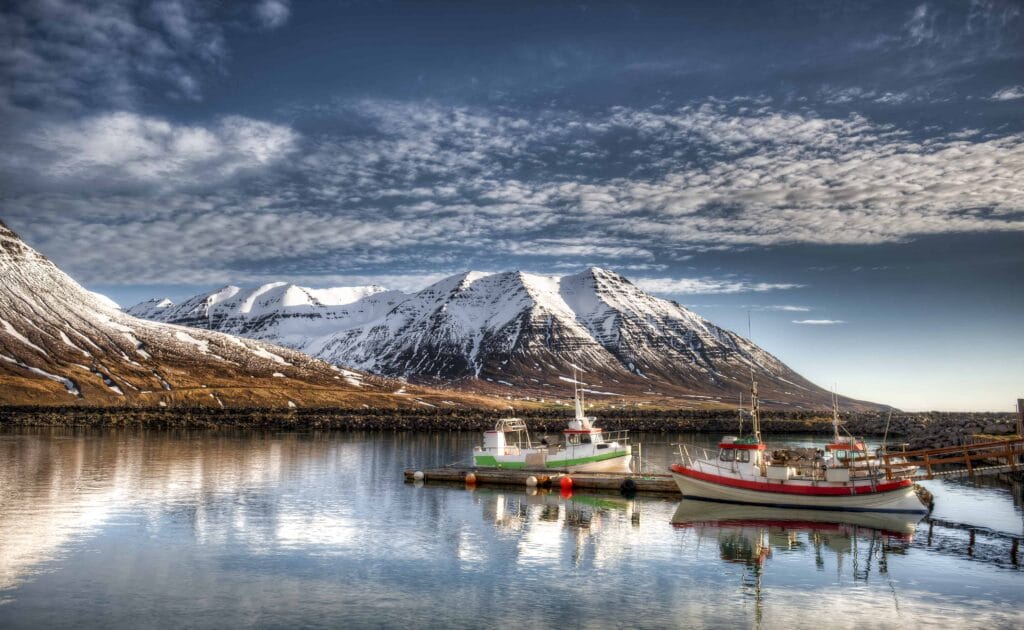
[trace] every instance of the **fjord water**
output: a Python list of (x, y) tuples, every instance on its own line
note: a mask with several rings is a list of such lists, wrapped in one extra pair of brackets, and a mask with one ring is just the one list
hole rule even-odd
[[(848, 524), (786, 519), (785, 515), (687, 502), (678, 497), (625, 499), (615, 495), (529, 493), (525, 490), (405, 484), (401, 471), (463, 460), (478, 435), (465, 433), (298, 433), (11, 429), (0, 432), (0, 627), (414, 627), (857, 627), (900, 626), (1022, 627), (1024, 582), (1017, 543), (1022, 534), (1021, 488), (999, 483), (927, 482), (937, 501), (934, 524), (924, 520), (911, 535), (912, 522), (867, 522), (853, 517)], [(662, 469), (672, 460), (670, 442), (709, 437), (643, 435), (645, 468)]]

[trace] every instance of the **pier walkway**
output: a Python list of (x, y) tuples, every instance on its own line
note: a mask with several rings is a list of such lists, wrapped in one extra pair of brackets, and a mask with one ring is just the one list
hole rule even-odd
[(914, 480), (933, 479), (937, 478), (950, 479), (997, 474), (1024, 470), (1024, 437), (1017, 436), (1009, 439), (983, 442), (940, 448), (888, 453), (880, 455), (877, 459), (873, 458), (872, 463), (878, 462), (879, 468), (885, 471), (888, 479), (907, 476), (898, 473), (909, 464), (919, 466), (918, 470), (910, 478)]
[[(649, 493), (680, 495), (678, 487), (670, 474), (588, 473), (584, 472), (564, 473), (540, 470), (457, 467), (445, 467), (422, 470), (423, 481), (433, 481), (466, 483), (468, 475), (472, 474), (474, 484), (526, 486), (528, 477), (533, 477), (538, 487), (550, 486), (559, 487), (562, 477), (570, 477), (572, 488), (594, 490), (602, 490), (643, 494)], [(414, 481), (417, 470), (407, 469), (404, 473), (406, 481)]]

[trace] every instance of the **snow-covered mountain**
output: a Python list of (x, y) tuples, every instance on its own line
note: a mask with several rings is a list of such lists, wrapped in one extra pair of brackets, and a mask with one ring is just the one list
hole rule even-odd
[(154, 299), (133, 306), (126, 312), (138, 317), (188, 326), (211, 329), (256, 339), (262, 339), (300, 349), (319, 337), (377, 319), (406, 297), (403, 293), (388, 291), (378, 286), (314, 289), (278, 282), (247, 290), (234, 286), (227, 286), (211, 293), (195, 296), (177, 305), (166, 299)]
[[(229, 287), (174, 305), (152, 300), (131, 308), (130, 312), (162, 321), (221, 330), (284, 344), (331, 362), (389, 376), (401, 376), (415, 382), (454, 386), (495, 393), (511, 388), (518, 393), (563, 396), (575, 365), (583, 370), (588, 387), (597, 395), (637, 395), (680, 400), (733, 402), (749, 389), (751, 368), (756, 373), (764, 402), (770, 406), (817, 408), (829, 405), (830, 394), (798, 375), (773, 356), (742, 337), (713, 324), (676, 303), (651, 296), (615, 272), (594, 267), (575, 275), (556, 277), (515, 272), (493, 273), (468, 272), (450, 277), (413, 294), (404, 294), (369, 286), (321, 291), (280, 283), (249, 290)], [(847, 407), (861, 406), (855, 401), (843, 400)]]
[[(178, 405), (289, 407), (304, 405), (414, 407), (424, 400), (455, 399), (451, 393), (409, 388), (396, 395), (400, 383), (333, 366), (291, 349), (226, 334), (139, 319), (119, 310), (113, 303), (84, 289), (0, 222), (0, 404)], [(319, 301), (346, 300), (333, 291), (312, 296)], [(168, 306), (152, 303), (151, 315)]]

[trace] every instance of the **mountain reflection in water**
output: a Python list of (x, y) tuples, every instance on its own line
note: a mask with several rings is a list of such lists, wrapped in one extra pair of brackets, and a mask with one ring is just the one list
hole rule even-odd
[[(822, 514), (778, 514), (673, 498), (638, 498), (506, 489), (404, 484), (402, 469), (459, 460), (480, 437), (471, 433), (296, 433), (7, 429), (0, 431), (0, 627), (134, 627), (223, 626), (476, 627), (482, 624), (515, 627), (816, 626), (852, 627), (865, 618), (873, 625), (1021, 626), (1024, 572), (1020, 571), (1016, 532), (1002, 533), (978, 511), (968, 530), (953, 522), (865, 522), (858, 516), (822, 521)], [(1001, 515), (995, 526), (1020, 513), (1009, 488), (962, 486), (944, 493), (945, 500), (973, 506), (978, 498)]]

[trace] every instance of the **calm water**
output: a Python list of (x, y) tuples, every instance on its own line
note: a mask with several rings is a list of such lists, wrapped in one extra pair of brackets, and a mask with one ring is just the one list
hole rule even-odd
[[(32, 429), (0, 432), (0, 627), (218, 627), (248, 625), (271, 627), (656, 627), (701, 625), (719, 627), (838, 627), (925, 626), (1024, 627), (1024, 574), (1018, 565), (1024, 555), (1013, 543), (1022, 533), (1021, 488), (928, 482), (937, 497), (936, 523), (876, 522), (843, 524), (786, 520), (790, 515), (666, 499), (625, 500), (617, 496), (537, 494), (516, 490), (404, 484), (401, 470), (458, 461), (478, 437), (468, 434), (139, 432)], [(668, 465), (673, 438), (645, 437), (645, 461), (651, 469)]]

